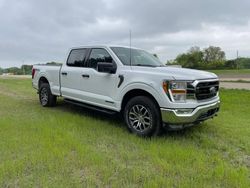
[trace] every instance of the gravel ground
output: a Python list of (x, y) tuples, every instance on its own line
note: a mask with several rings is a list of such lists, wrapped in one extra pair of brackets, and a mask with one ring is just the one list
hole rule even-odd
[(239, 81), (246, 81), (250, 82), (250, 78), (220, 78), (220, 82), (221, 80), (222, 82), (225, 81), (229, 82), (227, 81), (234, 81), (232, 82)]
[(0, 75), (0, 78), (5, 79), (11, 79), (9, 78), (16, 79), (27, 79), (31, 78), (31, 75)]
[[(250, 90), (250, 83), (234, 82), (229, 82), (232, 81), (236, 81), (241, 80), (246, 81), (250, 81), (250, 74), (221, 74), (223, 75), (218, 75), (221, 82), (220, 83), (220, 87), (228, 89), (243, 89)], [(223, 81), (227, 81), (228, 82), (223, 82)]]
[(240, 79), (245, 80), (246, 79), (250, 79), (250, 74), (247, 74), (243, 73), (241, 74), (218, 74), (219, 78), (222, 79), (226, 79), (228, 80), (231, 79), (229, 80), (234, 79)]
[(220, 86), (221, 88), (232, 89), (243, 89), (250, 90), (250, 83), (233, 82), (220, 82)]

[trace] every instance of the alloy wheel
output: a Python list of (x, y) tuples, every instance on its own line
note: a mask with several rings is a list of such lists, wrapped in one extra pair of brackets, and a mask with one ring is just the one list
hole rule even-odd
[(137, 131), (142, 132), (146, 131), (152, 127), (152, 114), (148, 111), (146, 107), (142, 105), (134, 105), (129, 111), (128, 115), (129, 121), (132, 127)]
[(48, 93), (46, 88), (42, 88), (42, 89), (40, 93), (41, 101), (42, 105), (46, 105), (48, 101)]

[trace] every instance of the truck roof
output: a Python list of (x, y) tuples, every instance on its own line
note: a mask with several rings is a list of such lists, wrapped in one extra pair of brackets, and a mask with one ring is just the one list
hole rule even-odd
[(106, 48), (117, 47), (130, 48), (135, 49), (139, 49), (141, 48), (131, 47), (133, 46), (129, 47), (131, 46), (116, 45), (106, 45), (100, 44), (102, 45), (88, 45), (78, 46), (70, 48), (70, 50), (74, 49), (85, 48)]

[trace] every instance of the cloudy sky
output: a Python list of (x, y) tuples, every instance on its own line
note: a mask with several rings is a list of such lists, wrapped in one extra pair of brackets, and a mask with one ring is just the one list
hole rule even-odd
[(153, 53), (157, 53), (162, 61), (173, 59), (180, 53), (187, 51), (192, 46), (199, 46), (203, 48), (210, 45), (219, 46), (226, 52), (227, 58), (235, 58), (237, 49), (240, 56), (250, 56), (250, 0), (244, 0), (160, 0), (59, 0), (0, 0), (0, 67), (20, 66), (23, 64), (44, 63), (50, 61), (54, 61), (63, 62), (66, 54), (70, 47), (89, 44), (108, 44), (129, 45), (129, 30), (132, 29), (132, 45), (138, 47), (143, 48)]

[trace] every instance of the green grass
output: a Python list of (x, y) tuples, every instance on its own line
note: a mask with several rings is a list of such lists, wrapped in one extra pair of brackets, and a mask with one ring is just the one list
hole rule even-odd
[(212, 72), (216, 74), (250, 74), (250, 69), (231, 69), (229, 70), (208, 70), (208, 71)]
[(143, 139), (130, 134), (118, 117), (111, 117), (60, 102), (55, 108), (44, 108), (40, 106), (36, 92), (32, 89), (30, 80), (6, 79), (0, 79), (0, 187), (136, 187), (250, 187), (250, 181), (250, 92), (237, 90), (221, 90), (222, 107), (219, 116), (212, 120), (208, 120), (200, 126), (191, 128), (184, 131), (166, 133), (162, 136), (150, 139)]

